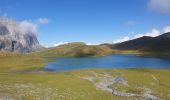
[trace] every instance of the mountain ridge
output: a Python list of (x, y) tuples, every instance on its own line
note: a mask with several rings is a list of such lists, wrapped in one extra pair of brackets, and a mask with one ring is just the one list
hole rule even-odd
[(109, 44), (108, 46), (112, 48), (112, 49), (127, 50), (132, 50), (147, 51), (169, 51), (170, 49), (170, 32), (166, 33), (165, 33), (156, 37), (152, 37), (146, 36), (131, 40), (120, 43), (114, 44)]
[(43, 49), (44, 47), (40, 45), (38, 40), (36, 34), (29, 32), (25, 33), (20, 30), (19, 23), (11, 19), (6, 19), (0, 18), (0, 50), (3, 51), (21, 52), (23, 53), (37, 51)]

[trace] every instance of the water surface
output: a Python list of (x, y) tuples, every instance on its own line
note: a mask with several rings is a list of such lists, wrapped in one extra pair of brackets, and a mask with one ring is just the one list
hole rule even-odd
[(68, 58), (64, 58), (56, 59), (55, 61), (48, 63), (48, 65), (44, 68), (45, 70), (58, 71), (65, 71), (81, 69), (88, 68), (170, 68), (170, 59), (151, 57), (144, 57), (132, 55), (109, 55), (109, 56), (94, 58), (96, 57), (84, 57)]

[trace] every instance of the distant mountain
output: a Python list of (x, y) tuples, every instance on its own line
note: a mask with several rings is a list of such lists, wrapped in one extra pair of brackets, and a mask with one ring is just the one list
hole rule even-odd
[(121, 50), (131, 50), (144, 51), (157, 52), (155, 51), (162, 52), (169, 52), (170, 50), (170, 33), (166, 33), (157, 37), (150, 37), (146, 36), (132, 40), (123, 42), (122, 43), (114, 44), (110, 44), (92, 45), (87, 45), (84, 43), (79, 42), (71, 43), (64, 44), (59, 46), (46, 49), (43, 51), (38, 53), (42, 56), (45, 57), (76, 57), (93, 56), (102, 56), (110, 54), (120, 53), (122, 53), (118, 51)]
[(0, 18), (0, 50), (3, 51), (8, 51), (21, 52), (25, 52), (23, 53), (28, 52), (35, 51), (43, 49), (44, 47), (40, 45), (35, 34), (33, 33), (23, 33), (23, 32), (19, 30), (18, 23), (16, 21), (9, 19), (4, 19)]
[(108, 44), (109, 47), (113, 49), (126, 50), (132, 50), (147, 51), (166, 51), (164, 52), (170, 51), (170, 32), (169, 32), (167, 33), (166, 33), (156, 37), (150, 37), (146, 36), (132, 40), (126, 41), (121, 43), (115, 44)]

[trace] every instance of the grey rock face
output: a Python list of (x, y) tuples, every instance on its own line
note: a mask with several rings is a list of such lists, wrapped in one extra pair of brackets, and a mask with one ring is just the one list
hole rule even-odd
[(23, 53), (36, 51), (41, 50), (44, 48), (44, 47), (40, 45), (38, 39), (37, 41), (37, 37), (35, 33), (24, 33), (21, 31), (20, 30), (18, 26), (19, 26), (18, 23), (12, 20), (8, 19), (1, 19), (0, 17), (0, 50), (3, 51), (4, 51), (22, 52)]

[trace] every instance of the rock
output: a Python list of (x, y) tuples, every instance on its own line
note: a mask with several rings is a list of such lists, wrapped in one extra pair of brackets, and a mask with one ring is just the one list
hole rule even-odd
[(114, 83), (127, 85), (127, 81), (123, 78), (125, 77), (119, 76), (118, 76), (114, 79)]
[(27, 52), (31, 52), (35, 51), (42, 50), (44, 47), (40, 45), (38, 39), (37, 41), (37, 37), (35, 33), (29, 33), (31, 32), (24, 33), (21, 31), (20, 31), (19, 27), (19, 23), (16, 22), (16, 21), (9, 19), (4, 19), (0, 18), (0, 50), (3, 51), (10, 51), (26, 53)]
[[(97, 77), (91, 76), (86, 77), (82, 78), (90, 81), (97, 87), (97, 88), (111, 93), (116, 96), (120, 96), (130, 98), (140, 98), (146, 100), (159, 100), (159, 98), (153, 95), (152, 96), (152, 91), (150, 89), (146, 89), (145, 93), (143, 94), (134, 93), (130, 93), (122, 91), (119, 91), (112, 86), (115, 84), (119, 84), (128, 85), (127, 82), (129, 81), (125, 80), (125, 78), (121, 76), (116, 76), (115, 78), (111, 76), (107, 75), (102, 75), (104, 76)], [(98, 80), (97, 82), (95, 81)], [(96, 76), (98, 76), (97, 74)]]

